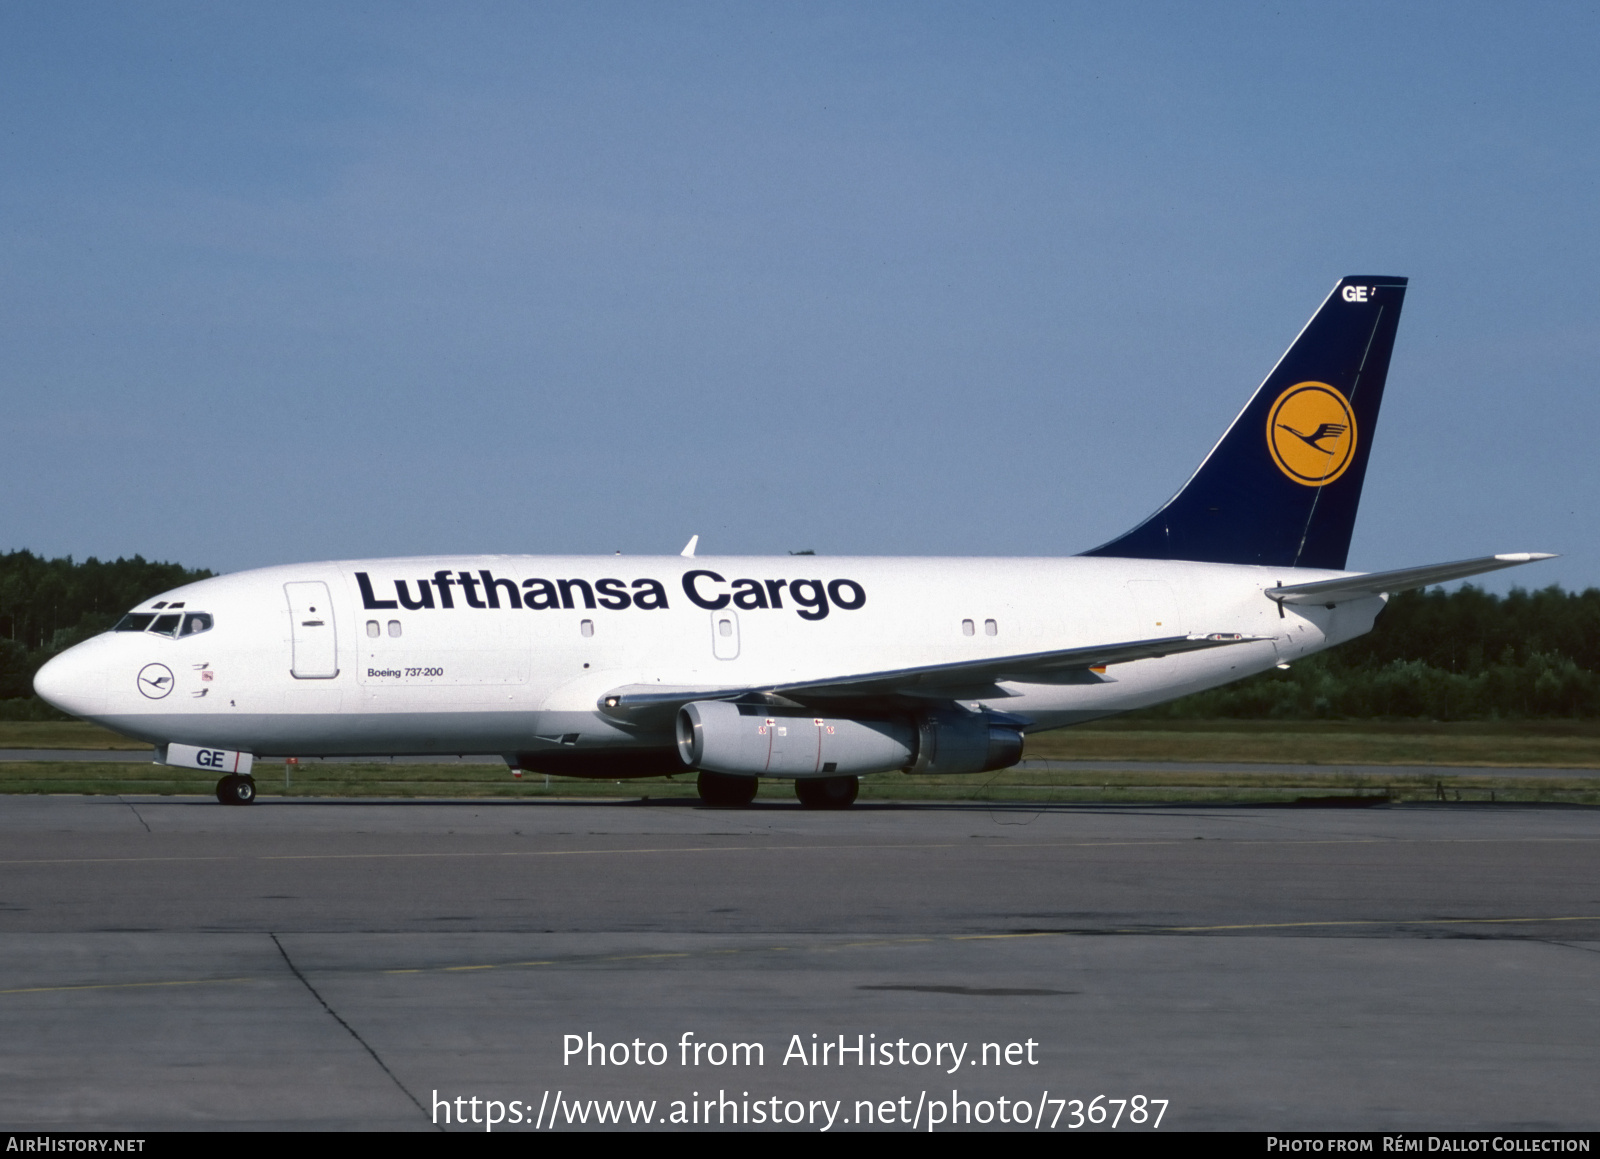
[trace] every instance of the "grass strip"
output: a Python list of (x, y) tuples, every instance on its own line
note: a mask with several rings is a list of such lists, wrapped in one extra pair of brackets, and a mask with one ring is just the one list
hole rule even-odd
[[(1322, 721), (1156, 720), (1129, 717), (1030, 736), (1026, 756), (1031, 759), (1395, 765), (1424, 765), (1600, 768), (1600, 721), (1572, 720), (1457, 722), (1401, 721)], [(0, 722), (0, 748), (142, 749), (150, 746), (82, 722)]]
[[(1422, 775), (1327, 774), (1310, 779), (1290, 773), (1253, 774), (1247, 771), (1191, 773), (1165, 771), (1149, 773), (1052, 772), (1020, 768), (995, 773), (926, 778), (892, 773), (862, 779), (862, 801), (923, 800), (1068, 803), (1292, 803), (1300, 799), (1385, 798), (1395, 801), (1504, 802), (1600, 804), (1600, 784), (1592, 779), (1563, 777), (1555, 770), (1550, 777), (1467, 776), (1437, 779)], [(286, 785), (283, 765), (258, 762), (254, 774), (261, 797), (410, 798), (695, 799), (693, 776), (617, 781), (580, 780), (527, 774), (516, 780), (502, 766), (480, 765), (321, 764), (294, 768)], [(215, 778), (165, 766), (82, 762), (8, 762), (0, 765), (0, 794), (211, 795)], [(760, 800), (794, 801), (792, 782), (768, 779), (760, 785)]]
[(1320, 765), (1412, 765), (1600, 768), (1600, 732), (1533, 732), (1425, 727), (1426, 722), (1407, 728), (1375, 728), (1376, 722), (1349, 722), (1352, 727), (1333, 729), (1243, 728), (1240, 722), (1192, 722), (1196, 728), (1079, 727), (1029, 736), (1025, 754), (1028, 759), (1087, 760), (1180, 761), (1216, 763), (1300, 763)]
[(130, 750), (151, 748), (149, 743), (130, 739), (99, 726), (79, 721), (0, 721), (0, 748), (37, 749), (63, 748), (88, 750), (94, 749)]

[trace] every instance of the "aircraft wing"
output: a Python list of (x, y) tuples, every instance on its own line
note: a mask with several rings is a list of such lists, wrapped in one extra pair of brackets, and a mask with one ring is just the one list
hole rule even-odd
[(1147, 658), (1153, 658), (1247, 642), (1256, 638), (1232, 633), (1198, 637), (1178, 636), (936, 665), (922, 666), (780, 686), (771, 690), (780, 693), (823, 697), (895, 694), (928, 695), (939, 690), (1007, 680), (1025, 682), (1049, 678), (1065, 671), (1078, 671)]
[(1419, 588), (1492, 571), (1557, 557), (1548, 553), (1505, 553), (1488, 557), (1331, 579), (1267, 589), (1264, 595), (1282, 604), (1300, 604), (1334, 606), (1339, 603)]
[(771, 694), (799, 700), (868, 698), (898, 695), (924, 697), (963, 698), (962, 691), (1006, 681), (1049, 683), (1062, 675), (1120, 663), (1251, 642), (1266, 637), (1250, 637), (1235, 633), (1217, 633), (1205, 636), (1176, 636), (905, 668), (800, 681), (738, 687), (665, 689), (644, 685), (627, 686), (607, 692), (600, 700), (601, 711), (616, 718), (633, 719), (675, 709), (694, 700), (726, 700), (748, 695)]

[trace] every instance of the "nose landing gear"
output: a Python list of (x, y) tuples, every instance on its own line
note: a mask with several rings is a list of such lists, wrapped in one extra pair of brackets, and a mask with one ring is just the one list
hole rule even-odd
[(225, 805), (248, 805), (254, 803), (256, 796), (256, 788), (252, 776), (229, 775), (220, 779), (216, 787), (216, 796), (219, 802)]

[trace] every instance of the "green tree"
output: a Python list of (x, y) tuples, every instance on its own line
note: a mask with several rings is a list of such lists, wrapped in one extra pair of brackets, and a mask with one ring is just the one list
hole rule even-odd
[(1600, 717), (1600, 589), (1571, 593), (1555, 586), (1532, 592), (1516, 589), (1502, 598), (1468, 585), (1456, 591), (1403, 592), (1390, 600), (1371, 633), (1291, 666), (1146, 711), (1145, 716), (1281, 719), (1417, 717), (1439, 720)]
[(212, 575), (208, 570), (189, 569), (177, 564), (150, 562), (140, 557), (104, 562), (92, 557), (78, 564), (70, 558), (47, 560), (25, 550), (0, 555), (0, 717), (14, 719), (48, 719), (59, 715), (32, 695), (33, 673), (52, 656), (78, 642), (111, 627), (126, 610), (163, 591)]

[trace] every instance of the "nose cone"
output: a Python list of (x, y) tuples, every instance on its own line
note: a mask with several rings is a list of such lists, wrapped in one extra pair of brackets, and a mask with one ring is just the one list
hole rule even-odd
[(70, 648), (41, 667), (34, 677), (34, 690), (43, 699), (57, 709), (75, 716), (90, 717), (104, 713), (106, 701), (106, 675), (104, 649), (96, 646), (98, 641), (89, 641)]

